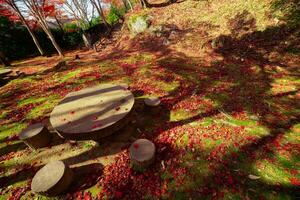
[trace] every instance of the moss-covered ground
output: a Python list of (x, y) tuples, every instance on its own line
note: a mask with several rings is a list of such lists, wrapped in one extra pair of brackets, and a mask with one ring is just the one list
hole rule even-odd
[[(15, 68), (26, 73), (26, 75), (13, 80), (0, 88), (0, 199), (185, 199), (291, 199), (299, 198), (300, 174), (300, 79), (299, 29), (295, 28), (291, 20), (294, 13), (284, 14), (284, 10), (278, 10), (271, 0), (223, 1), (188, 1), (163, 7), (148, 9), (142, 14), (152, 15), (152, 26), (172, 24), (177, 27), (169, 44), (163, 44), (161, 36), (154, 36), (148, 33), (138, 35), (134, 38), (121, 38), (120, 44), (97, 53), (92, 51), (73, 51), (66, 54), (67, 67), (62, 70), (53, 70), (58, 57), (47, 58), (39, 57), (13, 63)], [(49, 126), (49, 115), (54, 107), (67, 93), (102, 83), (127, 84), (136, 97), (137, 106), (130, 124), (115, 134), (102, 141), (70, 141), (60, 138), (53, 132), (53, 140), (50, 146), (33, 152), (18, 140), (17, 135), (30, 124), (41, 122)], [(30, 192), (30, 183), (35, 171), (48, 162), (56, 159), (63, 160), (76, 171), (76, 179), (67, 192), (57, 197), (44, 197)], [(155, 163), (143, 173), (134, 172), (130, 167), (127, 148), (136, 138), (148, 138), (154, 142), (157, 149)], [(150, 112), (143, 107), (142, 99), (149, 96), (158, 96), (162, 102), (161, 108), (156, 112)], [(81, 59), (74, 60), (76, 53)]]

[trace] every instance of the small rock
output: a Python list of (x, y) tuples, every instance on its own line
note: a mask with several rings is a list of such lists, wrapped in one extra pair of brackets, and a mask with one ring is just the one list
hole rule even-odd
[(170, 44), (170, 41), (166, 39), (163, 41), (163, 45), (167, 45), (166, 46)]
[(260, 179), (260, 176), (258, 176), (250, 174), (248, 177), (252, 180), (255, 180)]
[(160, 105), (160, 99), (156, 97), (148, 97), (150, 98), (146, 98), (144, 101), (144, 103), (148, 106), (154, 107)]

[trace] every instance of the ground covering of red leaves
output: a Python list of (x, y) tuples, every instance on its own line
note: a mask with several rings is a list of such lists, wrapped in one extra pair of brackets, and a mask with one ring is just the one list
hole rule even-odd
[[(127, 83), (134, 94), (140, 98), (151, 95), (160, 97), (162, 105), (159, 111), (151, 114), (142, 106), (138, 107), (130, 124), (133, 138), (146, 138), (154, 142), (156, 147), (156, 156), (154, 164), (143, 172), (132, 171), (127, 150), (130, 144), (130, 140), (125, 141), (112, 163), (84, 175), (62, 198), (69, 199), (210, 199), (291, 199), (299, 197), (300, 175), (300, 132), (299, 115), (300, 111), (299, 54), (289, 53), (292, 43), (296, 49), (297, 40), (292, 40), (290, 36), (300, 35), (298, 30), (283, 26), (271, 28), (263, 32), (255, 31), (239, 36), (232, 35), (219, 37), (220, 44), (212, 48), (210, 42), (206, 43), (204, 54), (198, 57), (188, 55), (158, 43), (152, 38), (149, 46), (149, 39), (142, 37), (134, 40), (134, 44), (129, 44), (129, 50), (119, 49), (97, 53), (90, 51), (75, 51), (67, 54), (67, 68), (59, 71), (53, 69), (50, 63), (46, 64), (48, 58), (37, 58), (18, 64), (25, 73), (28, 68), (30, 73), (7, 84), (0, 89), (2, 114), (0, 121), (1, 133), (10, 135), (1, 135), (0, 179), (1, 195), (9, 199), (30, 199), (36, 196), (30, 192), (30, 181), (38, 167), (38, 161), (28, 165), (18, 166), (16, 170), (7, 173), (13, 159), (29, 154), (29, 150), (21, 151), (13, 147), (18, 140), (17, 135), (21, 129), (10, 130), (20, 123), (29, 124), (47, 120), (54, 105), (69, 92), (104, 82)], [(29, 69), (37, 63), (44, 63), (46, 67), (35, 71)], [(15, 185), (25, 172), (30, 172), (20, 186)], [(49, 99), (37, 101), (20, 102), (31, 97)], [(87, 159), (94, 159), (92, 152), (87, 154)], [(73, 59), (78, 53), (80, 60)]]

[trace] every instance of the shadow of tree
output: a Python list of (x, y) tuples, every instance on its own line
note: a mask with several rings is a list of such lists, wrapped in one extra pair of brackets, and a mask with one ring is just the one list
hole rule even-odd
[[(191, 192), (194, 198), (204, 195), (214, 196), (215, 187), (234, 188), (238, 185), (240, 189), (248, 193), (250, 187), (265, 188), (270, 191), (277, 190), (298, 195), (297, 187), (290, 185), (272, 185), (262, 180), (258, 180), (253, 183), (245, 182), (246, 174), (237, 174), (236, 169), (238, 165), (246, 165), (250, 166), (258, 159), (263, 158), (255, 155), (267, 153), (271, 158), (276, 152), (268, 147), (300, 121), (300, 115), (297, 111), (300, 107), (298, 84), (293, 89), (275, 90), (276, 80), (285, 76), (299, 79), (299, 68), (292, 62), (287, 62), (285, 57), (290, 44), (298, 45), (299, 41), (294, 36), (299, 34), (299, 29), (285, 25), (281, 25), (277, 27), (270, 27), (263, 31), (255, 31), (255, 20), (247, 12), (243, 12), (231, 20), (232, 34), (220, 36), (214, 40), (216, 44), (212, 47), (208, 43), (207, 48), (212, 54), (212, 62), (208, 63), (201, 57), (191, 57), (168, 47), (162, 43), (163, 38), (151, 36), (134, 40), (126, 50), (117, 45), (113, 53), (102, 58), (102, 60), (123, 58), (135, 52), (149, 52), (157, 55), (157, 69), (165, 69), (165, 74), (156, 75), (156, 77), (167, 82), (171, 79), (178, 80), (180, 86), (161, 97), (163, 107), (157, 114), (151, 115), (145, 111), (142, 100), (136, 104), (137, 108), (131, 124), (110, 137), (100, 142), (101, 146), (77, 156), (65, 160), (65, 162), (74, 164), (107, 155), (115, 154), (127, 148), (132, 140), (143, 137), (155, 140), (159, 137), (160, 133), (209, 117), (215, 116), (221, 113), (227, 113), (231, 115), (241, 112), (246, 112), (257, 116), (257, 122), (270, 130), (268, 134), (239, 147), (238, 152), (230, 152), (223, 154), (221, 160), (226, 158), (226, 162), (215, 161), (217, 165), (213, 169), (211, 174), (199, 174), (193, 178), (205, 179), (205, 183)], [(205, 97), (218, 104), (190, 117), (176, 121), (170, 121), (170, 112), (175, 105), (195, 96)], [(156, 143), (158, 150), (157, 158), (153, 168), (149, 169), (147, 175), (158, 173), (162, 161), (173, 162), (174, 156), (178, 156), (180, 149), (165, 143)], [(121, 181), (128, 184), (125, 188), (127, 192), (133, 191), (132, 177), (127, 176)], [(207, 159), (208, 152), (197, 150), (193, 154), (198, 155), (203, 159)], [(115, 142), (119, 143), (118, 149), (110, 145)], [(184, 149), (180, 151), (186, 152), (191, 150)], [(125, 169), (129, 168), (128, 160)], [(171, 73), (172, 77), (164, 76)], [(296, 151), (294, 157), (299, 157)], [(100, 149), (107, 149), (107, 151), (100, 151)], [(185, 167), (190, 170), (194, 167)], [(258, 194), (249, 194), (255, 197)], [(220, 56), (221, 59), (213, 59)], [(181, 37), (185, 34), (183, 30)], [(165, 146), (166, 150), (162, 150)]]
[[(159, 66), (167, 71), (167, 74), (174, 74), (182, 79), (178, 88), (171, 92), (167, 95), (162, 97), (162, 100), (169, 109), (175, 104), (184, 100), (190, 98), (194, 95), (205, 96), (219, 104), (208, 111), (199, 114), (192, 117), (174, 122), (169, 121), (159, 128), (160, 131), (164, 131), (169, 130), (175, 127), (184, 125), (203, 118), (217, 115), (218, 113), (223, 112), (233, 115), (240, 112), (247, 112), (258, 117), (258, 123), (268, 128), (270, 131), (266, 136), (262, 136), (256, 140), (240, 147), (239, 151), (235, 152), (235, 157), (241, 159), (235, 159), (230, 155), (223, 155), (224, 157), (229, 156), (226, 164), (217, 165), (214, 169), (215, 173), (205, 176), (205, 183), (204, 187), (209, 188), (209, 194), (213, 194), (214, 188), (225, 182), (227, 187), (234, 185), (238, 185), (247, 193), (252, 183), (245, 182), (245, 178), (236, 177), (236, 166), (245, 164), (251, 166), (256, 160), (252, 155), (256, 153), (265, 153), (266, 147), (271, 145), (300, 121), (300, 114), (291, 110), (300, 108), (299, 100), (297, 96), (299, 93), (299, 89), (295, 89), (284, 91), (274, 91), (274, 84), (276, 84), (276, 79), (284, 76), (293, 77), (299, 80), (299, 68), (284, 59), (285, 53), (282, 49), (286, 49), (288, 42), (292, 40), (296, 45), (299, 41), (292, 38), (299, 33), (297, 28), (293, 28), (287, 25), (282, 25), (278, 27), (270, 27), (263, 31), (255, 31), (255, 21), (246, 11), (234, 18), (237, 22), (232, 22), (232, 35), (222, 35), (216, 39), (218, 44), (213, 48), (213, 52), (222, 57), (222, 58), (204, 66), (202, 58), (190, 57), (184, 55), (183, 53), (175, 52), (167, 47), (162, 45), (158, 47), (151, 48), (156, 41), (150, 38), (144, 50), (155, 53), (162, 56), (158, 61)], [(282, 191), (290, 194), (294, 197), (300, 194), (297, 186), (289, 185), (271, 185), (263, 180), (259, 180), (254, 183), (255, 188), (264, 188), (270, 191)], [(205, 190), (197, 191), (196, 188), (194, 192), (196, 196), (205, 194)], [(275, 153), (273, 149), (268, 149), (269, 156)], [(214, 177), (224, 177), (226, 181), (219, 180)], [(148, 138), (155, 139), (158, 133)], [(156, 166), (149, 170), (155, 173)], [(160, 161), (156, 161), (156, 165), (160, 165)], [(234, 178), (233, 179), (228, 182), (228, 177)], [(201, 152), (194, 154), (206, 154)], [(130, 191), (131, 186), (126, 190)], [(118, 55), (127, 55), (121, 53)], [(258, 194), (252, 194), (254, 197)], [(296, 157), (300, 155), (293, 155)]]

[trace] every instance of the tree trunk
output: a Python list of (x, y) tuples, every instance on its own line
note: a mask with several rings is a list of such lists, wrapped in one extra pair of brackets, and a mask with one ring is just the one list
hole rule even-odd
[(38, 50), (42, 56), (45, 54), (38, 41), (34, 33), (33, 33), (25, 19), (17, 7), (15, 7), (14, 10), (16, 11), (22, 22), (25, 26), (32, 38)]
[(143, 0), (140, 0), (140, 1), (142, 8), (147, 8), (147, 1)]
[(127, 4), (125, 0), (122, 0), (122, 2), (127, 12), (128, 8)]
[(99, 14), (99, 15), (107, 28), (110, 29), (110, 27), (106, 20), (104, 15), (103, 12), (100, 2), (98, 0), (99, 6), (97, 4), (95, 1), (96, 0), (92, 0), (92, 1), (94, 4), (94, 5), (96, 8)]
[(90, 39), (87, 34), (83, 32), (82, 34), (82, 38), (86, 47), (88, 47), (90, 49), (92, 46)]
[(64, 57), (64, 55), (60, 47), (57, 43), (55, 39), (50, 30), (44, 30), (48, 36), (51, 41), (53, 45), (57, 51), (60, 57)]
[(127, 0), (128, 3), (131, 10), (132, 11), (133, 11), (133, 7), (130, 1), (131, 0)]
[(44, 21), (40, 18), (39, 17), (39, 22), (41, 26), (44, 31), (48, 36), (52, 43), (58, 53), (60, 57), (64, 57), (64, 55), (60, 47), (57, 43), (51, 31), (46, 23), (48, 23)]
[(63, 34), (64, 34), (64, 31), (62, 26), (56, 16), (54, 17), (56, 21), (56, 22), (58, 25)]

